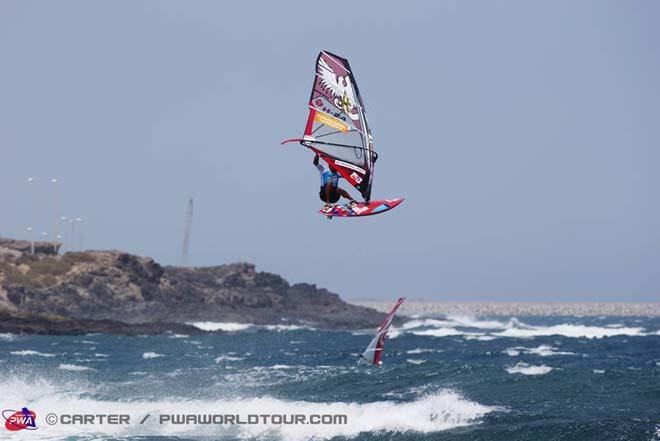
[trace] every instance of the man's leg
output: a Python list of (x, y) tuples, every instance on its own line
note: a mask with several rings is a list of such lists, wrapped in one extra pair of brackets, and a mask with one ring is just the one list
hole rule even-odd
[(325, 200), (326, 204), (331, 205), (330, 200), (331, 202), (331, 196), (333, 191), (333, 187), (331, 183), (329, 181), (325, 186)]
[(351, 196), (348, 192), (343, 189), (338, 187), (337, 190), (340, 196), (345, 198), (352, 202), (356, 202)]

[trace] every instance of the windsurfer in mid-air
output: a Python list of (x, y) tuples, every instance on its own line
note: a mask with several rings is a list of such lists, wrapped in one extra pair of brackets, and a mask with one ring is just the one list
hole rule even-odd
[(340, 175), (330, 167), (320, 161), (319, 155), (315, 155), (313, 162), (321, 176), (321, 184), (319, 194), (320, 199), (325, 202), (329, 206), (339, 202), (340, 196), (350, 200), (349, 207), (355, 205), (357, 203), (348, 192), (338, 186)]
[[(386, 212), (403, 202), (403, 198), (379, 200), (371, 200), (375, 161), (379, 157), (374, 148), (373, 140), (355, 78), (346, 59), (330, 53), (323, 51), (317, 56), (315, 77), (308, 105), (309, 112), (303, 137), (283, 140), (282, 144), (297, 142), (315, 154), (313, 162), (321, 176), (319, 198), (326, 204), (318, 211), (330, 219), (334, 217), (362, 217)], [(360, 194), (358, 203), (349, 193), (350, 189), (346, 186), (342, 189), (338, 184), (341, 177)]]

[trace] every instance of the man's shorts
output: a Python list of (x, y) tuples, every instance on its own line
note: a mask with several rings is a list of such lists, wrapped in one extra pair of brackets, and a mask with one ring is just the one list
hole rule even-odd
[(321, 200), (329, 204), (333, 204), (337, 202), (340, 198), (340, 194), (334, 186), (330, 192), (330, 200), (326, 200), (326, 190), (325, 186), (321, 186), (320, 189), (319, 196)]

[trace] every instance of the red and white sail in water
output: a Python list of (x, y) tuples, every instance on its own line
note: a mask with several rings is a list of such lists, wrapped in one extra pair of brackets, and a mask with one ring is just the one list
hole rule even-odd
[(406, 298), (399, 298), (378, 329), (376, 334), (360, 358), (359, 362), (366, 362), (377, 365), (382, 364), (381, 359), (385, 341), (393, 319), (394, 315)]
[(374, 167), (377, 155), (374, 150), (371, 133), (368, 126), (365, 110), (354, 75), (347, 60), (323, 50), (317, 58), (315, 78), (309, 104), (309, 113), (303, 138), (287, 140), (282, 142), (298, 141), (315, 152), (361, 193), (366, 202), (370, 201)]

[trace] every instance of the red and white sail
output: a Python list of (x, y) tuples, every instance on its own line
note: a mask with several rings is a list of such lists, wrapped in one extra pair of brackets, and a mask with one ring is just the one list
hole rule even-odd
[(323, 50), (316, 60), (316, 72), (309, 104), (309, 113), (303, 138), (285, 141), (298, 141), (315, 152), (361, 193), (366, 202), (370, 201), (374, 166), (377, 156), (374, 150), (371, 133), (367, 121), (365, 110), (354, 75), (347, 60)]
[(381, 360), (385, 341), (393, 319), (396, 312), (403, 302), (406, 299), (402, 297), (398, 299), (378, 329), (376, 334), (360, 358), (360, 361), (378, 365), (382, 363)]

